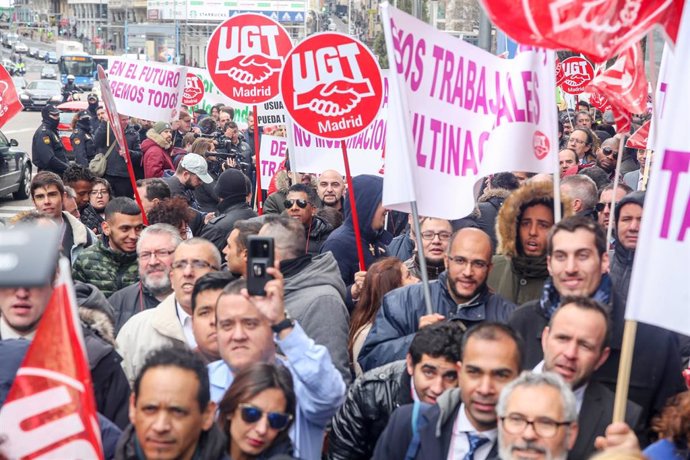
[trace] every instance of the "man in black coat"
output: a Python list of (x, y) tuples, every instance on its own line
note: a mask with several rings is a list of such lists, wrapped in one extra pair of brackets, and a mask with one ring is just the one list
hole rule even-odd
[(454, 233), (450, 240), (445, 260), (447, 270), (441, 274), (437, 280), (430, 283), (432, 314), (427, 314), (421, 284), (411, 285), (394, 290), (385, 295), (382, 305), (378, 312), (371, 330), (359, 355), (359, 363), (365, 371), (396, 360), (403, 359), (417, 330), (426, 326), (446, 319), (460, 322), (466, 328), (486, 320), (506, 323), (515, 308), (514, 304), (489, 291), (486, 281), (492, 267), (491, 262), (493, 253), (489, 236), (481, 230), (474, 228), (465, 228)]
[[(114, 143), (116, 144), (108, 156), (106, 165), (106, 169), (104, 178), (111, 184), (114, 192), (114, 197), (123, 196), (133, 198), (134, 194), (130, 179), (126, 161), (124, 157), (124, 152), (121, 152), (110, 123), (101, 123), (94, 133), (94, 142), (96, 147), (96, 151), (105, 155)], [(124, 129), (125, 138), (129, 152), (129, 156), (135, 171), (135, 176), (141, 164), (142, 155), (138, 133), (133, 126), (129, 123), (130, 119), (126, 116), (120, 116), (120, 121)], [(140, 172), (141, 176), (136, 178), (143, 178), (143, 173)]]
[(354, 460), (371, 458), (377, 439), (385, 427), (392, 412), (398, 407), (412, 403), (417, 399), (429, 404), (434, 404), (437, 398), (446, 390), (457, 386), (457, 371), (454, 363), (460, 360), (460, 343), (462, 339), (462, 332), (458, 324), (445, 322), (436, 324), (420, 330), (415, 336), (405, 360), (397, 361), (370, 371), (358, 378), (348, 392), (347, 399), (334, 418), (329, 436), (329, 449), (328, 456), (330, 460), (343, 459)]

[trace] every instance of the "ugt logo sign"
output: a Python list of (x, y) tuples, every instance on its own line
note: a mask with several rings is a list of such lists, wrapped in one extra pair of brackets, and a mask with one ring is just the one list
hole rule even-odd
[(381, 105), (382, 93), (382, 79), (375, 59), (368, 49), (361, 43), (345, 35), (328, 33), (312, 36), (300, 43), (287, 57), (281, 76), (281, 88), (286, 108), (296, 122), (306, 130), (318, 136), (339, 139), (348, 137), (364, 129), (376, 116)]
[(211, 78), (222, 93), (236, 101), (253, 104), (268, 101), (277, 95), (279, 73), (282, 66), (284, 56), (288, 53), (292, 46), (289, 36), (282, 26), (266, 16), (255, 14), (241, 14), (228, 19), (216, 29), (209, 40), (207, 48), (207, 62)]

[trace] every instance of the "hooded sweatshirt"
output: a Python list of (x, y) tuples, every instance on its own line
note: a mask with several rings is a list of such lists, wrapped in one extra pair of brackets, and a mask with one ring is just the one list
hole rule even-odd
[(170, 153), (172, 145), (161, 134), (157, 133), (154, 129), (150, 129), (147, 133), (147, 139), (142, 142), (141, 146), (143, 157), (143, 165), (145, 178), (150, 178), (163, 177), (164, 170), (171, 170), (175, 169), (173, 163)]
[[(377, 176), (369, 175), (360, 175), (352, 179), (353, 190), (348, 191), (355, 194), (356, 207), (358, 215), (365, 266), (368, 267), (378, 259), (387, 255), (386, 245), (392, 241), (392, 235), (383, 229), (377, 230), (371, 229), (372, 221), (378, 207), (382, 200), (383, 179)], [(352, 215), (349, 200), (345, 200), (344, 216), (345, 216), (343, 224), (331, 233), (321, 249), (321, 253), (332, 252), (338, 264), (343, 280), (348, 287), (354, 282), (354, 276), (359, 270), (359, 263)]]
[[(635, 253), (635, 249), (626, 249), (618, 239), (618, 233), (616, 230), (614, 238), (614, 251), (611, 260), (609, 274), (614, 285), (617, 289), (625, 304), (627, 302), (630, 280)], [(614, 209), (616, 227), (620, 218), (621, 209), (627, 204), (634, 203), (644, 208), (645, 191), (637, 191), (624, 196), (616, 205)]]

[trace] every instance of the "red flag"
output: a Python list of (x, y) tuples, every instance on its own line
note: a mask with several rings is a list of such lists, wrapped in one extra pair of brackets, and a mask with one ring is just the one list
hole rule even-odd
[(18, 113), (23, 110), (23, 106), (19, 100), (14, 83), (4, 66), (0, 65), (0, 127), (1, 127)]
[(651, 120), (648, 120), (638, 129), (634, 132), (632, 136), (628, 139), (626, 143), (626, 147), (630, 148), (641, 149), (647, 149), (647, 142), (650, 128)]
[(631, 122), (632, 122), (630, 114), (626, 110), (621, 110), (617, 105), (610, 106), (614, 117), (616, 130), (617, 133), (628, 133), (631, 128)]
[(493, 23), (518, 43), (552, 49), (568, 49), (585, 54), (596, 62), (602, 62), (613, 57), (648, 33), (657, 24), (662, 26), (674, 43), (678, 33), (681, 14), (683, 10), (684, 0), (525, 0), (518, 2), (511, 0), (482, 0), (483, 5)]
[(598, 92), (594, 92), (590, 94), (590, 99), (589, 101), (591, 105), (601, 112), (605, 112), (610, 106), (607, 99)]
[(73, 285), (70, 276), (69, 262), (63, 259), (60, 265), (60, 279), (52, 294), (36, 333), (0, 413), (0, 434), (6, 438), (1, 450), (10, 458), (28, 459), (41, 458), (103, 459), (103, 455), (91, 376), (77, 314), (77, 309)]

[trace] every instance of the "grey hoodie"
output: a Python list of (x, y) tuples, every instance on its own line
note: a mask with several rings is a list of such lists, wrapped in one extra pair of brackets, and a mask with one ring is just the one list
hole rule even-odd
[(295, 275), (285, 279), (285, 307), (290, 316), (299, 322), (306, 334), (318, 344), (325, 346), (329, 351), (334, 365), (342, 375), (346, 385), (352, 380), (347, 346), (348, 340), (349, 314), (345, 305), (346, 286), (342, 280), (338, 266), (332, 254), (329, 252), (313, 257), (311, 263)]

